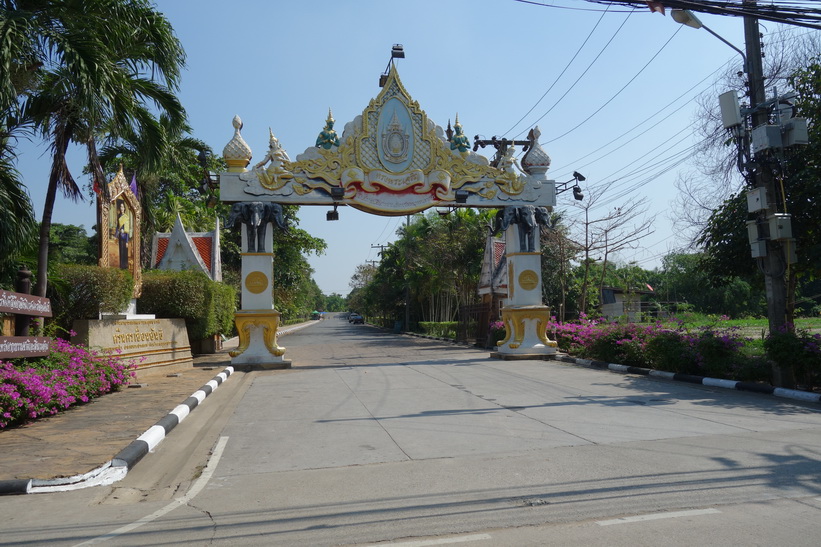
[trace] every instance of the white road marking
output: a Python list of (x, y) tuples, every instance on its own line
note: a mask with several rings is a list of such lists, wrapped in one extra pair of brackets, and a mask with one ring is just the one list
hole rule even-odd
[(123, 527), (117, 529), (107, 534), (76, 545), (75, 547), (79, 547), (98, 543), (109, 540), (132, 531), (161, 517), (175, 509), (187, 503), (195, 497), (205, 486), (211, 478), (220, 460), (229, 437), (220, 437), (215, 447), (212, 455), (202, 473), (185, 495), (181, 497), (177, 498), (167, 505), (151, 514)]
[(721, 513), (716, 509), (703, 509), (701, 510), (694, 510), (671, 512), (655, 513), (602, 521), (597, 521), (596, 524), (603, 526), (629, 523), (663, 519), (703, 515)]
[(399, 547), (421, 547), (470, 542), (487, 540), (491, 539), (491, 536), (487, 534), (472, 534), (474, 535), (445, 538), (394, 543), (384, 543), (374, 544), (371, 546), (363, 546), (368, 547), (378, 546), (382, 547), (386, 546)]

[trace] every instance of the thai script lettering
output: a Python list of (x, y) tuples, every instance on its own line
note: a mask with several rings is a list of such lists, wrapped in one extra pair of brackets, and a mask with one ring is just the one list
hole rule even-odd
[(371, 183), (381, 183), (386, 186), (398, 190), (403, 190), (415, 184), (424, 184), (425, 182), (423, 173), (421, 171), (413, 172), (405, 176), (393, 176), (382, 171), (374, 170), (369, 175), (369, 179)]
[(112, 336), (113, 344), (117, 345), (126, 343), (143, 342), (151, 342), (162, 341), (164, 336), (163, 331), (157, 331), (152, 329), (152, 330), (145, 332), (139, 332), (115, 334)]
[(49, 345), (47, 341), (32, 339), (27, 339), (23, 341), (0, 340), (0, 353), (6, 354), (7, 353), (30, 352), (49, 352)]
[(36, 315), (51, 316), (52, 313), (49, 299), (22, 294), (8, 291), (0, 290), (0, 312)]

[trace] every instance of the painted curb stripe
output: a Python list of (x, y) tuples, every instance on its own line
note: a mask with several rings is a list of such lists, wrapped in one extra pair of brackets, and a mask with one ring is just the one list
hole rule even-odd
[(674, 376), (674, 380), (679, 381), (696, 384), (703, 384), (704, 376), (699, 376), (680, 373), (676, 373)]
[(779, 388), (760, 383), (728, 380), (644, 368), (571, 357), (567, 355), (554, 355), (552, 360), (570, 363), (591, 368), (602, 368), (619, 373), (627, 373), (645, 375), (670, 380), (715, 387), (760, 393), (807, 402), (821, 403), (821, 394), (783, 388)]
[(811, 402), (821, 402), (821, 395), (814, 393), (800, 391), (782, 388), (774, 388), (773, 395), (782, 397)]
[(756, 392), (767, 394), (773, 394), (775, 387), (766, 385), (753, 382), (738, 382), (736, 386), (736, 390)]
[(181, 404), (174, 408), (171, 413), (177, 416), (180, 423), (190, 414), (191, 410), (187, 405)]
[(6, 480), (0, 481), (0, 495), (9, 495), (28, 494), (32, 481), (31, 479), (12, 479), (10, 480)]
[(154, 425), (143, 433), (137, 440), (141, 440), (147, 442), (149, 446), (149, 451), (154, 449), (163, 439), (165, 436), (165, 428), (161, 426)]
[(735, 389), (738, 382), (732, 380), (709, 378), (705, 377), (703, 380), (703, 385), (709, 386), (718, 387), (729, 389)]
[(127, 447), (115, 456), (112, 461), (112, 466), (119, 467), (125, 467), (130, 470), (137, 463), (148, 453), (149, 447), (147, 442), (140, 440), (135, 440)]
[(158, 422), (155, 427), (160, 427), (164, 429), (164, 435), (166, 435), (172, 430), (179, 424), (179, 417), (172, 412), (168, 414)]
[[(157, 446), (173, 428), (177, 425), (212, 392), (234, 372), (234, 368), (229, 366), (159, 421), (117, 454), (113, 459), (102, 466), (97, 471), (109, 468), (121, 468), (132, 469), (143, 457)], [(0, 495), (25, 494), (32, 492), (33, 483), (36, 479), (13, 479), (11, 480), (0, 480)], [(77, 477), (78, 481), (71, 483), (72, 489), (96, 485), (93, 479), (95, 472)], [(49, 480), (37, 480), (38, 484), (58, 484), (50, 491), (62, 491), (61, 484), (67, 481), (60, 478), (57, 482)], [(126, 475), (123, 473), (114, 480), (120, 480)]]

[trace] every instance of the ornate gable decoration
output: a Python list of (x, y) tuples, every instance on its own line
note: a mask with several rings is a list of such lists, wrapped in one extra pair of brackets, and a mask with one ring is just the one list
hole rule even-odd
[[(304, 205), (349, 205), (368, 212), (385, 215), (404, 215), (419, 212), (433, 206), (501, 207), (519, 204), (551, 206), (556, 202), (553, 183), (544, 178), (544, 172), (528, 174), (516, 169), (514, 160), (502, 163), (499, 168), (492, 167), (485, 157), (467, 150), (463, 142), (449, 142), (442, 128), (432, 122), (404, 88), (394, 65), (382, 90), (360, 115), (346, 125), (341, 139), (335, 134), (333, 117), (330, 112), (316, 143), (292, 162), (271, 131), (268, 154), (249, 171), (238, 172), (234, 169), (220, 175), (222, 201), (246, 201), (257, 200)], [(235, 139), (242, 139), (237, 128), (233, 140), (225, 147), (228, 151)]]

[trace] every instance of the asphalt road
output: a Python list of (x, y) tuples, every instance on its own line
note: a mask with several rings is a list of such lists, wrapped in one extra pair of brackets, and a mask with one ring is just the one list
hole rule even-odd
[(582, 368), (556, 362), (491, 360), (485, 351), (388, 333), (330, 318), (283, 339), (293, 370), (236, 373), (120, 483), (81, 491), (0, 498), (0, 545), (70, 545), (102, 543), (117, 545), (361, 545), (382, 542), (404, 545), (466, 544), (478, 545), (817, 545), (821, 524), (821, 407), (766, 396)]

